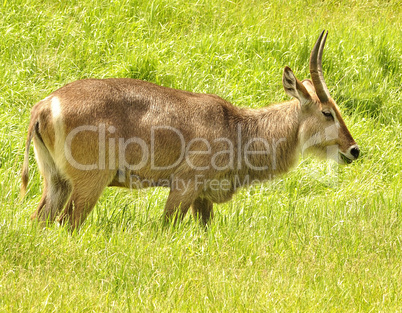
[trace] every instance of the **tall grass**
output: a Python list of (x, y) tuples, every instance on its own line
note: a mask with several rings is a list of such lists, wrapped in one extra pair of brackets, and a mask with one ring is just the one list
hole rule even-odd
[[(45, 311), (96, 311), (100, 312), (145, 311), (299, 311), (313, 312), (378, 311), (386, 312), (399, 311), (402, 306), (401, 233), (401, 152), (402, 132), (401, 103), (402, 19), (400, 2), (396, 1), (200, 1), (68, 1), (5, 0), (0, 3), (0, 176), (0, 311), (10, 312)], [(88, 77), (129, 77), (143, 79), (170, 87), (217, 94), (239, 106), (260, 107), (287, 99), (281, 84), (282, 67), (289, 65), (300, 79), (307, 78), (309, 52), (320, 31), (325, 28), (330, 30), (324, 57), (324, 72), (329, 89), (343, 111), (346, 122), (362, 150), (362, 159), (345, 168), (304, 158), (290, 174), (271, 182), (240, 191), (231, 202), (215, 206), (216, 216), (207, 232), (190, 219), (170, 230), (161, 226), (160, 218), (168, 192), (163, 189), (132, 191), (107, 189), (95, 209), (79, 232), (71, 234), (65, 228), (54, 226), (42, 232), (28, 218), (38, 203), (42, 186), (31, 154), (31, 178), (27, 195), (23, 202), (19, 198), (19, 175), (30, 108), (52, 91), (71, 81)]]

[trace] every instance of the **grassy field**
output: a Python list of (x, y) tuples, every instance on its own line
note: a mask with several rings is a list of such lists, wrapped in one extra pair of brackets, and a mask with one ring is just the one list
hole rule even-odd
[[(214, 312), (218, 311), (307, 312), (400, 312), (402, 307), (402, 179), (402, 116), (401, 111), (402, 15), (399, 1), (250, 1), (174, 0), (136, 1), (94, 1), (3, 0), (0, 8), (0, 312), (98, 312), (175, 311)], [(207, 232), (190, 218), (174, 228), (162, 227), (160, 220), (167, 194), (166, 189), (151, 189), (131, 192), (117, 189), (107, 189), (79, 233), (70, 234), (66, 228), (54, 226), (42, 232), (28, 218), (38, 204), (42, 188), (37, 168), (31, 151), (31, 178), (26, 199), (19, 199), (20, 173), (30, 109), (35, 103), (66, 83), (82, 78), (127, 77), (143, 79), (166, 86), (200, 92), (215, 93), (239, 106), (256, 108), (288, 99), (281, 84), (282, 67), (289, 65), (300, 79), (309, 77), (307, 57), (321, 29), (329, 29), (329, 35), (324, 56), (324, 72), (329, 89), (343, 112), (344, 118), (362, 151), (362, 157), (351, 165), (343, 167), (302, 157), (299, 166), (282, 178), (240, 191), (231, 202), (215, 206), (216, 217)]]

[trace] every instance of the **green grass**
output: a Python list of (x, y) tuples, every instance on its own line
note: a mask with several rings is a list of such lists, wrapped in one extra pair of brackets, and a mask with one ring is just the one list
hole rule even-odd
[[(402, 309), (402, 226), (401, 221), (402, 191), (402, 116), (401, 111), (402, 15), (399, 1), (180, 1), (68, 1), (5, 0), (0, 3), (0, 209), (0, 312), (36, 312), (213, 311), (396, 312)], [(239, 106), (260, 107), (287, 99), (281, 84), (282, 67), (289, 65), (300, 79), (308, 78), (308, 53), (323, 28), (330, 30), (324, 57), (324, 72), (329, 89), (341, 108), (349, 128), (362, 149), (362, 158), (345, 168), (305, 158), (290, 174), (271, 182), (240, 191), (231, 202), (215, 206), (216, 217), (207, 232), (190, 219), (170, 230), (161, 226), (160, 219), (168, 192), (163, 189), (132, 191), (107, 189), (93, 212), (78, 233), (70, 234), (65, 228), (55, 226), (41, 232), (28, 218), (38, 203), (42, 187), (31, 150), (31, 178), (27, 195), (22, 202), (19, 198), (20, 173), (30, 108), (39, 100), (68, 82), (87, 77), (128, 77), (144, 79), (166, 86), (200, 92), (215, 93)]]

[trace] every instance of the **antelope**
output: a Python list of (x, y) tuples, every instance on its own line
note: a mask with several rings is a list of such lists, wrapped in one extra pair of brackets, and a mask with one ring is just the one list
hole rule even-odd
[(296, 163), (301, 152), (331, 158), (341, 164), (349, 163), (358, 158), (360, 150), (345, 124), (337, 105), (330, 95), (323, 76), (322, 65), (322, 55), (328, 33), (323, 30), (312, 50), (309, 63), (311, 78), (299, 81), (289, 67), (284, 68), (282, 81), (285, 91), (293, 100), (271, 105), (260, 109), (242, 108), (235, 106), (216, 95), (195, 93), (164, 87), (148, 82), (128, 78), (86, 79), (70, 83), (52, 93), (33, 107), (27, 136), (22, 174), (22, 192), (25, 193), (28, 181), (29, 149), (33, 139), (35, 156), (44, 182), (43, 194), (36, 210), (31, 217), (41, 223), (52, 222), (69, 223), (73, 229), (79, 227), (93, 208), (106, 186), (133, 188), (142, 188), (159, 186), (171, 188), (164, 209), (163, 219), (167, 222), (181, 220), (191, 207), (196, 220), (206, 225), (213, 216), (213, 204), (229, 201), (238, 188), (260, 181), (269, 180), (288, 171)]

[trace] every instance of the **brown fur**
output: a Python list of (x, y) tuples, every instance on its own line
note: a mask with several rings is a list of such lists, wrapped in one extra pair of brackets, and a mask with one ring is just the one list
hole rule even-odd
[[(213, 215), (213, 204), (229, 201), (238, 188), (256, 181), (263, 181), (287, 172), (296, 162), (301, 149), (324, 156), (329, 145), (337, 145), (340, 152), (352, 160), (348, 149), (356, 145), (341, 117), (338, 108), (332, 98), (326, 103), (320, 103), (311, 81), (298, 81), (289, 68), (285, 68), (283, 79), (285, 91), (297, 99), (260, 109), (249, 109), (236, 107), (216, 95), (200, 94), (163, 87), (147, 82), (130, 79), (90, 79), (73, 82), (59, 89), (33, 107), (28, 132), (22, 178), (22, 189), (25, 190), (28, 180), (28, 157), (30, 141), (34, 141), (36, 157), (44, 180), (44, 191), (39, 205), (32, 217), (44, 222), (54, 220), (58, 215), (61, 222), (69, 221), (73, 228), (80, 225), (93, 208), (105, 187), (114, 186), (133, 188), (139, 187), (164, 186), (171, 188), (163, 214), (168, 221), (171, 217), (182, 218), (192, 205), (193, 215), (206, 224)], [(123, 163), (118, 145), (119, 140), (123, 142), (133, 138), (137, 140), (126, 146)], [(83, 166), (98, 165), (88, 169), (77, 168), (63, 149), (66, 143), (75, 162)], [(91, 130), (77, 132), (69, 146), (68, 135), (83, 126), (91, 126)], [(322, 110), (332, 110), (337, 116), (333, 121), (323, 115)], [(327, 140), (324, 131), (334, 126), (336, 134)], [(140, 141), (146, 147), (155, 147), (154, 151), (149, 150), (147, 160)], [(321, 136), (305, 149), (304, 145), (317, 134)], [(183, 144), (188, 147), (182, 159)], [(126, 164), (142, 166), (128, 168)]]

